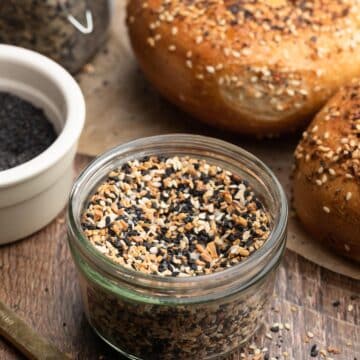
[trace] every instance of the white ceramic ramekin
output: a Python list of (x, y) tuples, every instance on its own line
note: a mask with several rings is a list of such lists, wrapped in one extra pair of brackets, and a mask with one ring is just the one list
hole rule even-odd
[(73, 161), (76, 151), (77, 143), (84, 125), (85, 117), (85, 102), (81, 91), (78, 85), (68, 72), (55, 62), (35, 52), (14, 46), (0, 45), (0, 90), (15, 94), (22, 98), (43, 109), (49, 119), (53, 123), (58, 135), (56, 141), (45, 151), (33, 159), (23, 164), (8, 170), (0, 171), (0, 244), (12, 242), (30, 235), (47, 224), (62, 210), (66, 203), (73, 179)]

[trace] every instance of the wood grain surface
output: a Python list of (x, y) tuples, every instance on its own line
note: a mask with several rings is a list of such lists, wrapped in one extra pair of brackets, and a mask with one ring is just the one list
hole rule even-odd
[[(329, 271), (309, 262), (288, 249), (279, 270), (272, 304), (266, 315), (266, 323), (253, 340), (242, 350), (230, 356), (227, 360), (254, 359), (263, 359), (262, 355), (254, 355), (252, 348), (268, 348), (269, 358), (302, 360), (311, 359), (325, 359), (324, 356), (311, 357), (310, 353), (311, 347), (315, 344), (330, 358), (337, 360), (360, 360), (360, 282)], [(39, 333), (45, 337), (60, 349), (75, 359), (103, 360), (110, 359), (123, 359), (96, 336), (84, 318), (76, 272), (67, 244), (64, 211), (50, 225), (36, 234), (15, 244), (0, 247), (0, 298)], [(10, 345), (0, 338), (0, 360), (9, 360), (24, 358)], [(88, 156), (78, 156), (76, 160), (77, 172), (91, 160)], [(269, 330), (277, 321), (287, 327), (276, 333)], [(268, 338), (270, 333), (272, 340)]]

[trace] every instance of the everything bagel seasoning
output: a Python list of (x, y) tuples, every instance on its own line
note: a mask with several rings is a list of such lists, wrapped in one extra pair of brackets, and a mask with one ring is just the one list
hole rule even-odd
[(83, 174), (75, 186), (69, 211), (69, 241), (79, 272), (82, 295), (86, 316), (98, 334), (122, 353), (134, 358), (154, 360), (179, 360), (220, 358), (235, 351), (251, 337), (262, 324), (266, 308), (274, 288), (275, 275), (285, 244), (287, 215), (285, 210), (286, 201), (279, 186), (267, 168), (239, 148), (235, 159), (236, 148), (230, 145), (211, 139), (179, 134), (174, 142), (165, 136), (143, 140), (149, 152), (164, 149), (162, 153), (144, 157), (144, 147), (140, 143), (115, 149), (99, 162), (95, 161)]
[(176, 157), (151, 156), (136, 160), (132, 160), (112, 171), (91, 196), (82, 216), (82, 227), (85, 234), (94, 247), (115, 262), (130, 269), (160, 276), (188, 276), (205, 275), (231, 267), (246, 259), (263, 245), (270, 233), (270, 219), (262, 203), (247, 181), (232, 173), (204, 160), (187, 157)]

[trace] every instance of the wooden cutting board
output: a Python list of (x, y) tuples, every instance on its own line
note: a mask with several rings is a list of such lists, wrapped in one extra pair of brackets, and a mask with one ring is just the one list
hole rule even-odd
[[(293, 161), (292, 154), (300, 135), (289, 136), (278, 139), (263, 141), (245, 138), (213, 129), (200, 123), (164, 100), (144, 78), (139, 69), (135, 58), (130, 47), (124, 22), (125, 14), (125, 1), (116, 1), (112, 27), (109, 39), (97, 56), (84, 69), (77, 77), (86, 99), (87, 109), (87, 119), (85, 129), (80, 141), (80, 153), (95, 156), (112, 147), (136, 138), (167, 133), (183, 132), (188, 133), (197, 133), (221, 138), (241, 146), (254, 153), (272, 168), (285, 188), (290, 200), (291, 186), (289, 178)], [(291, 217), (289, 225), (288, 248), (310, 260), (322, 266), (355, 279), (360, 279), (360, 266), (343, 259), (333, 254), (306, 234), (295, 217)]]

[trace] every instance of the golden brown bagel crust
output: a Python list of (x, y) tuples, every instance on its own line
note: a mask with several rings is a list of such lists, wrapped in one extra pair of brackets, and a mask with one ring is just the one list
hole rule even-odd
[(344, 87), (332, 98), (315, 118), (303, 136), (295, 152), (296, 164), (293, 189), (294, 205), (299, 218), (314, 238), (333, 248), (340, 254), (360, 262), (360, 80), (356, 80), (349, 85)]
[(360, 75), (360, 0), (133, 0), (129, 0), (127, 21), (132, 45), (144, 73), (163, 95), (193, 115), (216, 126), (243, 133), (259, 134), (280, 133), (296, 129), (305, 123), (341, 85)]

